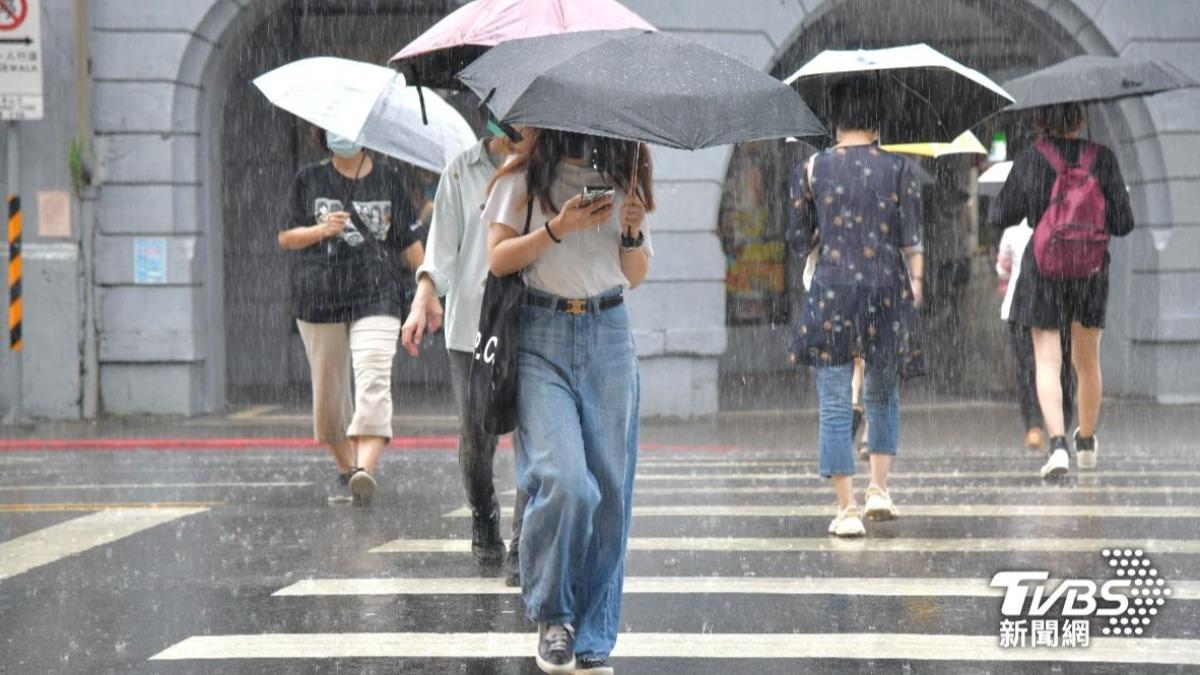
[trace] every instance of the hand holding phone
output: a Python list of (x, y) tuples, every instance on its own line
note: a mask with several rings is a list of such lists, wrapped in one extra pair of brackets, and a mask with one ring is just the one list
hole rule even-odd
[(589, 206), (592, 202), (605, 197), (612, 198), (615, 194), (615, 189), (611, 186), (605, 186), (585, 186), (582, 191), (579, 206), (582, 207)]

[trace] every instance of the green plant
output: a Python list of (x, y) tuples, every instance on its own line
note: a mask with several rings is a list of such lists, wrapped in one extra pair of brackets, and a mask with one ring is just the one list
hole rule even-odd
[(91, 173), (87, 165), (84, 155), (84, 143), (78, 139), (72, 139), (68, 146), (68, 164), (72, 186), (77, 197), (81, 195), (83, 189), (91, 184)]

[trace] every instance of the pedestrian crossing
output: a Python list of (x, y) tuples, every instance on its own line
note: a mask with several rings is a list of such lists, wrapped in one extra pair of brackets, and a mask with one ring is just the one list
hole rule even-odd
[[(843, 541), (824, 534), (833, 511), (831, 489), (806, 466), (776, 455), (741, 458), (672, 455), (640, 463), (621, 634), (613, 659), (618, 672), (681, 672), (760, 673), (764, 664), (782, 664), (780, 672), (854, 672), (880, 663), (923, 664), (929, 672), (990, 672), (996, 663), (1079, 664), (1075, 672), (1155, 672), (1200, 666), (1200, 637), (1192, 627), (1200, 616), (1200, 472), (1160, 466), (1144, 471), (1117, 464), (1066, 485), (1042, 485), (1032, 471), (940, 469), (932, 463), (894, 476), (902, 519), (886, 524), (868, 524), (868, 537)], [(469, 663), (530, 661), (535, 648), (535, 627), (523, 620), (518, 590), (476, 572), (470, 554), (468, 509), (429, 498), (416, 512), (405, 512), (397, 534), (363, 546), (365, 575), (345, 575), (334, 569), (280, 583), (254, 602), (275, 614), (340, 618), (336, 631), (305, 621), (297, 632), (214, 630), (179, 638), (148, 657), (156, 664), (178, 663), (201, 672), (201, 663), (328, 662), (331, 673), (342, 660), (390, 659), (418, 672), (459, 672)], [(1103, 637), (1097, 618), (1087, 648), (1003, 647), (999, 635), (1002, 588), (991, 586), (991, 573), (1043, 563), (1054, 587), (1061, 572), (1075, 578), (1083, 569), (1100, 584), (1107, 576), (1102, 550), (1144, 550), (1162, 570), (1171, 598), (1147, 636)], [(352, 618), (369, 616), (380, 629), (364, 633)], [(1068, 537), (1058, 534), (1062, 523), (1079, 524)], [(1143, 521), (1168, 524), (1149, 529)], [(379, 622), (380, 611), (394, 618)]]

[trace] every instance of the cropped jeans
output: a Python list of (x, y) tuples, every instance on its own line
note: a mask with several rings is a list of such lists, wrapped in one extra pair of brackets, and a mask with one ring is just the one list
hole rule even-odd
[[(529, 497), (520, 538), (520, 578), (528, 618), (541, 623), (572, 624), (576, 631), (575, 652), (579, 657), (607, 658), (614, 646), (618, 630), (638, 438), (639, 380), (636, 355), (624, 304), (600, 311), (597, 297), (581, 315), (528, 305), (522, 309), (518, 373), (518, 421), (517, 468), (520, 487)], [(621, 292), (617, 288), (600, 297)]]
[[(854, 365), (853, 361), (845, 364), (815, 367), (819, 400), (819, 471), (821, 476), (853, 475), (855, 471), (852, 432), (852, 384)], [(868, 362), (864, 374), (863, 397), (866, 409), (868, 453), (896, 455), (899, 443), (899, 377), (895, 368), (872, 368)]]

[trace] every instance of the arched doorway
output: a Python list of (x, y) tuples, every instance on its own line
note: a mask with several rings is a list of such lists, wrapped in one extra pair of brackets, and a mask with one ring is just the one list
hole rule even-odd
[[(727, 176), (717, 229), (727, 258), (727, 328), (732, 349), (721, 359), (722, 400), (725, 407), (759, 406), (790, 407), (812, 392), (804, 383), (806, 373), (789, 369), (786, 360), (803, 261), (793, 260), (783, 243), (785, 213), (747, 196), (763, 194), (768, 205), (786, 203), (788, 178), (795, 164), (806, 155), (805, 143), (774, 142), (741, 145), (734, 153)], [(1112, 53), (1097, 31), (1081, 31), (1087, 17), (1065, 2), (1057, 19), (1029, 2), (1002, 0), (911, 0), (899, 12), (889, 0), (828, 0), (813, 11), (774, 62), (772, 73), (784, 78), (824, 49), (872, 48), (924, 42), (1000, 81), (1079, 53)], [(964, 231), (955, 240), (968, 264), (958, 294), (931, 304), (927, 325), (934, 327), (927, 340), (931, 357), (931, 376), (920, 381), (917, 388), (931, 396), (976, 398), (1002, 395), (1010, 387), (1005, 369), (996, 367), (1010, 355), (998, 313), (992, 264), (996, 234), (986, 227), (986, 206), (972, 198), (964, 210)], [(1136, 172), (1136, 158), (1118, 147), (1129, 135), (1125, 121), (1114, 106), (1094, 108), (1091, 121), (1092, 134), (1118, 149), (1127, 175)], [(995, 118), (979, 128), (980, 138), (989, 139), (996, 130), (1009, 133), (1009, 155), (1028, 141), (1013, 117)], [(961, 158), (925, 163), (931, 173), (952, 174), (958, 185), (973, 186), (972, 162)], [(1114, 296), (1114, 307), (1126, 300)]]
[[(214, 387), (228, 405), (241, 406), (257, 403), (297, 405), (308, 396), (308, 368), (291, 314), (288, 257), (278, 250), (274, 235), (286, 216), (286, 192), (297, 168), (325, 154), (310, 125), (272, 107), (250, 82), (254, 77), (275, 67), (310, 55), (332, 55), (383, 64), (396, 50), (455, 7), (446, 0), (420, 0), (412, 2), (316, 2), (312, 0), (260, 0), (243, 11), (245, 15), (229, 28), (223, 51), (214, 58), (204, 85), (212, 93), (205, 128), (210, 129), (208, 201), (211, 227), (219, 243), (213, 242), (210, 266), (215, 319), (223, 334), (209, 336), (209, 347), (224, 356)], [(398, 356), (393, 380), (398, 384), (430, 383), (440, 390), (446, 368), (443, 349), (428, 349), (419, 361)], [(416, 202), (430, 196), (437, 177), (410, 167), (401, 167)], [(417, 393), (406, 387), (404, 395)], [(428, 346), (439, 346), (436, 338)]]

